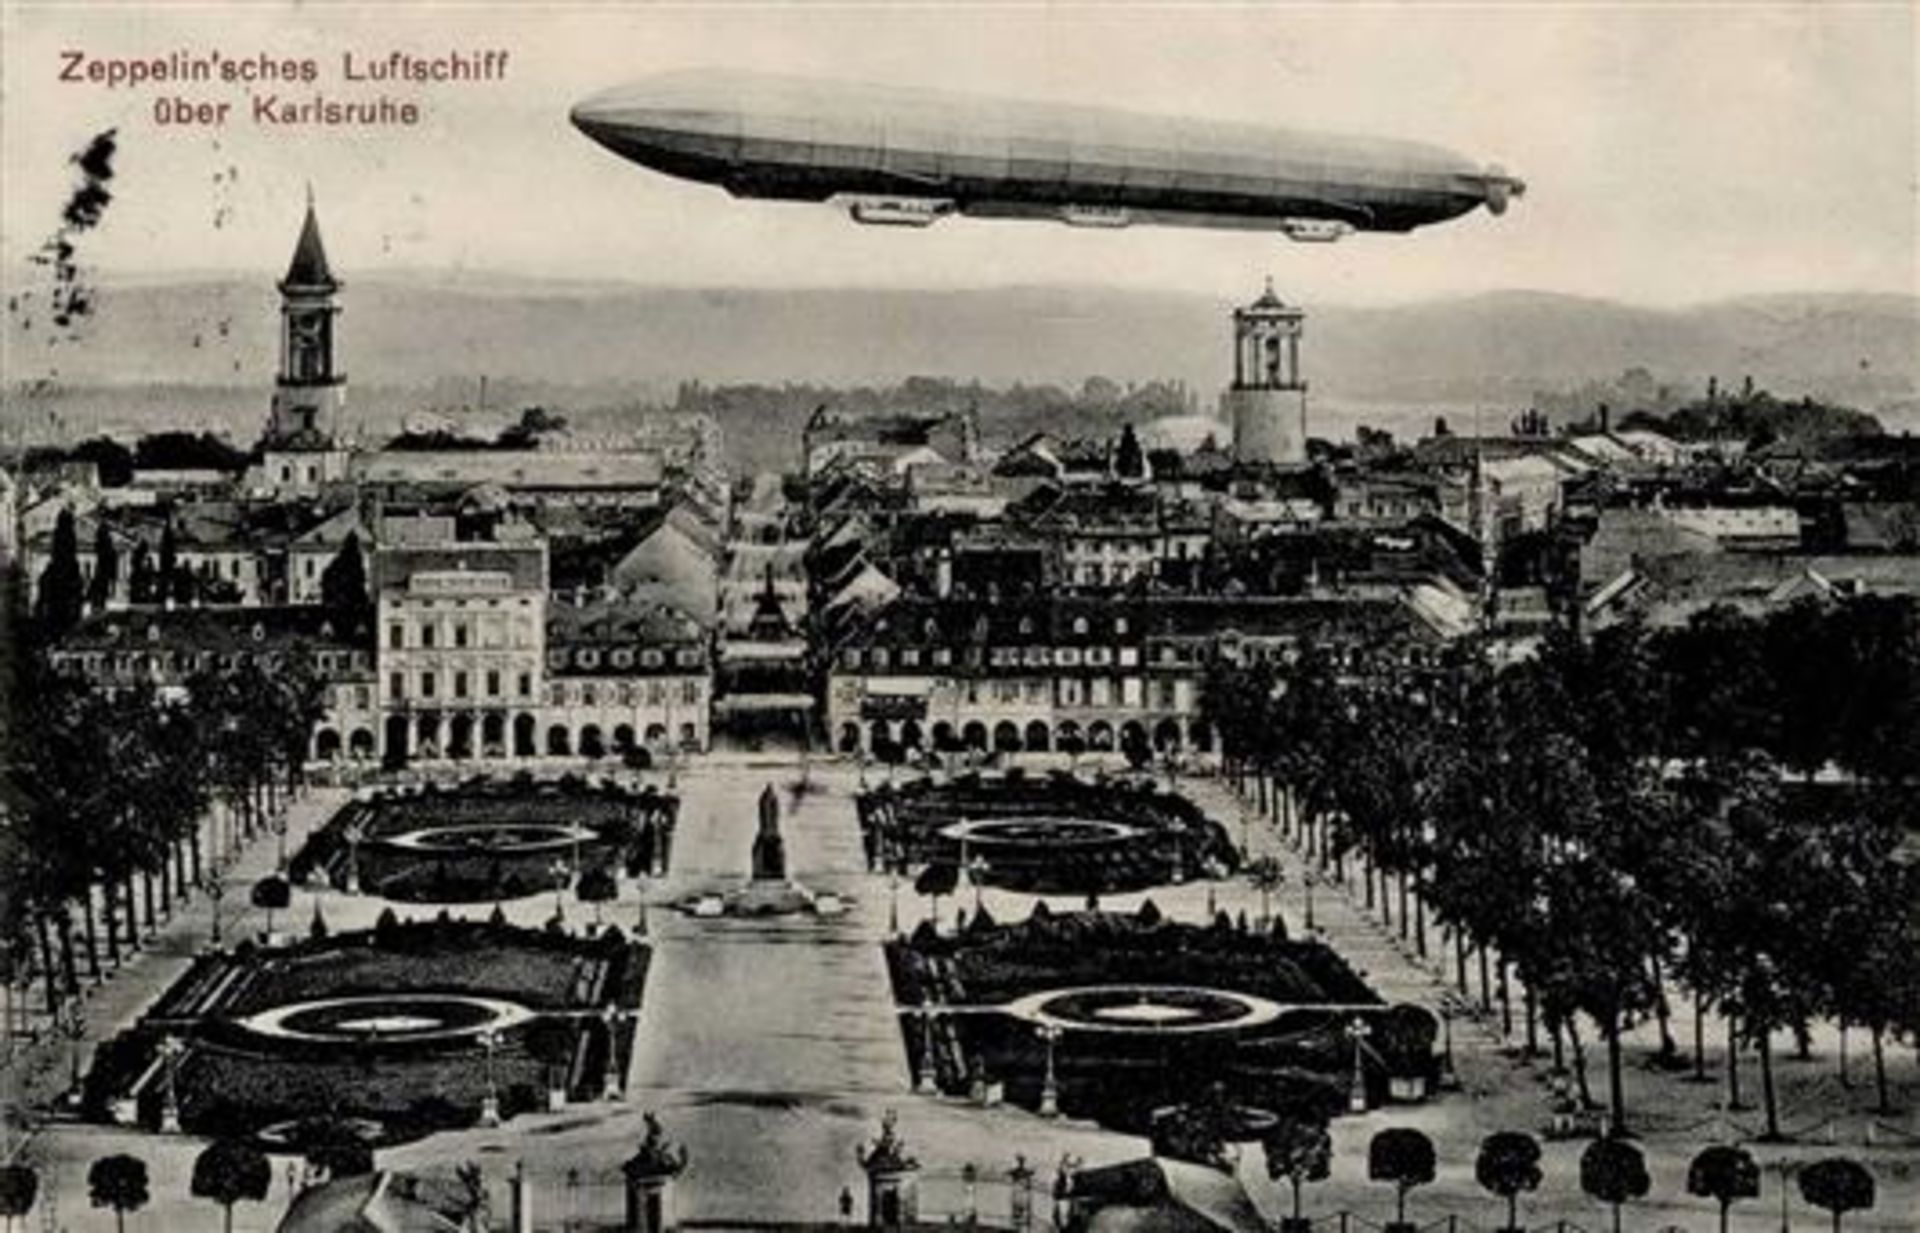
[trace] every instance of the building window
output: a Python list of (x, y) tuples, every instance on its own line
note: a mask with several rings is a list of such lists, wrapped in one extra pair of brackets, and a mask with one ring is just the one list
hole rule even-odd
[(655, 668), (662, 666), (664, 662), (663, 653), (657, 650), (647, 650), (642, 653), (642, 662), (645, 667)]
[(404, 627), (402, 623), (396, 622), (389, 625), (389, 649), (401, 649), (405, 646)]
[(697, 705), (700, 700), (700, 683), (696, 680), (687, 680), (682, 682), (681, 689), (681, 703), (689, 705)]
[(858, 648), (848, 648), (843, 655), (844, 666), (850, 669), (855, 669), (861, 667), (862, 653)]
[(582, 697), (583, 705), (590, 706), (597, 705), (597, 689), (594, 683), (588, 682), (582, 686)]
[(524, 698), (532, 696), (532, 677), (530, 673), (523, 672), (518, 675), (517, 688), (518, 695)]
[(455, 698), (467, 698), (469, 691), (469, 674), (464, 671), (456, 671), (453, 676), (454, 694)]
[(422, 622), (420, 629), (420, 647), (425, 648), (433, 648), (436, 643), (436, 628), (431, 622)]
[(436, 691), (436, 680), (435, 673), (431, 671), (422, 671), (420, 681), (420, 694), (422, 698), (434, 698)]
[(580, 666), (584, 668), (593, 668), (599, 665), (599, 652), (595, 649), (583, 649), (579, 651), (577, 659)]
[(465, 649), (469, 644), (469, 626), (464, 622), (459, 622), (454, 625), (454, 644), (456, 648)]
[(501, 678), (498, 670), (489, 670), (486, 674), (486, 689), (488, 697), (499, 697), (501, 689)]
[(613, 651), (610, 659), (616, 668), (627, 668), (632, 666), (633, 658), (631, 650), (624, 648)]
[(406, 695), (404, 674), (400, 672), (393, 672), (389, 674), (388, 691), (391, 697), (396, 700), (404, 700)]

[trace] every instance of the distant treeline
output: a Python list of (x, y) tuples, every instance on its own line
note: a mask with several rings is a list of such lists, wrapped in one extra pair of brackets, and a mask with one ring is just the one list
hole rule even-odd
[(140, 437), (132, 447), (106, 435), (93, 437), (68, 448), (35, 445), (24, 453), (24, 469), (31, 473), (70, 461), (95, 463), (101, 486), (118, 487), (130, 484), (135, 470), (202, 470), (234, 473), (245, 469), (250, 455), (219, 436), (206, 432), (165, 431)]
[(974, 410), (984, 440), (1007, 443), (1042, 429), (1063, 437), (1109, 437), (1124, 423), (1142, 423), (1159, 417), (1189, 413), (1198, 405), (1194, 393), (1184, 382), (1167, 380), (1123, 384), (1104, 377), (1088, 377), (1076, 391), (1052, 384), (997, 386), (946, 378), (912, 377), (891, 386), (768, 385), (682, 383), (671, 410), (710, 415), (724, 430), (730, 459), (741, 469), (781, 469), (795, 464), (806, 419), (820, 406), (847, 416), (891, 414), (935, 414)]
[(1851, 408), (1806, 397), (1784, 400), (1746, 379), (1737, 391), (1722, 390), (1717, 381), (1709, 380), (1704, 395), (1688, 396), (1681, 388), (1657, 381), (1645, 368), (1635, 367), (1613, 380), (1589, 382), (1570, 391), (1536, 393), (1536, 407), (1574, 432), (1598, 430), (1604, 415), (1615, 429), (1647, 428), (1683, 441), (1738, 440), (1756, 448), (1780, 441), (1799, 443), (1854, 436), (1879, 436), (1885, 428), (1875, 416)]

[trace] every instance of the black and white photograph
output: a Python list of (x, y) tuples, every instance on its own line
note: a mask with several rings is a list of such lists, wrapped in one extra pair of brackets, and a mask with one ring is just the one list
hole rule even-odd
[(1920, 7), (1911, 0), (1303, 0), (1265, 4), (690, 0), (0, 0), (0, 1229), (7, 1233), (801, 1233), (838, 1228), (1078, 1233), (1920, 1233)]

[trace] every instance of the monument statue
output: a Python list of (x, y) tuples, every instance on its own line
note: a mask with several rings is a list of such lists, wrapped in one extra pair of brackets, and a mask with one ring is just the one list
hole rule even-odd
[(784, 843), (779, 827), (779, 800), (770, 783), (765, 788), (758, 801), (759, 821), (758, 830), (753, 843), (751, 877), (753, 881), (785, 881), (787, 876)]

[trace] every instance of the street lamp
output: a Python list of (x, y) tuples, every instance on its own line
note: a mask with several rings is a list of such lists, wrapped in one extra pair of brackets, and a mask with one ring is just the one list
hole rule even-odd
[(889, 906), (888, 929), (891, 936), (899, 936), (901, 931), (899, 913), (899, 880), (897, 868), (890, 865), (888, 872)]
[(1313, 893), (1319, 877), (1311, 867), (1306, 867), (1301, 875), (1304, 892), (1304, 929), (1309, 934), (1316, 932)]
[(925, 1092), (937, 1086), (935, 1082), (936, 1071), (934, 1054), (935, 1046), (931, 997), (919, 1007), (922, 1033), (921, 1064), (915, 1076), (915, 1091)]
[(610, 1102), (621, 1100), (623, 1088), (618, 1066), (617, 1030), (620, 1024), (635, 1018), (636, 1012), (618, 1007), (610, 1001), (603, 1010), (603, 1020), (606, 1032), (608, 1053), (604, 1078), (603, 1099)]
[(564, 908), (562, 893), (569, 884), (571, 871), (568, 862), (557, 857), (549, 864), (549, 873), (554, 882), (555, 906), (555, 918), (564, 922)]
[(1039, 1030), (1045, 1044), (1045, 1066), (1039, 1111), (1041, 1116), (1051, 1118), (1059, 1116), (1057, 1075), (1056, 1070), (1056, 1048), (1063, 1030), (1055, 1024), (1045, 1024)]
[(975, 914), (977, 917), (983, 907), (983, 889), (982, 880), (987, 868), (985, 859), (977, 855), (968, 862), (967, 867), (975, 898)]
[(1459, 1008), (1456, 996), (1449, 990), (1439, 998), (1439, 1011), (1441, 1019), (1443, 1040), (1443, 1051), (1441, 1063), (1440, 1085), (1444, 1090), (1457, 1086), (1452, 1048), (1451, 1020)]
[(365, 831), (361, 822), (356, 819), (344, 828), (343, 837), (348, 845), (349, 858), (344, 888), (347, 894), (359, 894), (358, 847), (365, 836)]
[(1353, 1045), (1353, 1072), (1349, 1096), (1349, 1111), (1353, 1113), (1364, 1113), (1368, 1111), (1368, 1104), (1363, 1063), (1364, 1043), (1372, 1033), (1369, 1025), (1356, 1015), (1346, 1027), (1345, 1034)]
[(226, 880), (223, 873), (217, 865), (208, 870), (202, 877), (202, 887), (212, 902), (213, 908), (211, 923), (211, 948), (218, 950), (222, 943), (222, 919), (221, 906), (226, 890)]
[(87, 1029), (77, 997), (64, 1003), (62, 1016), (58, 1021), (58, 1026), (69, 1043), (69, 1058), (70, 1084), (75, 1100), (79, 1100), (81, 1093), (81, 1046)]
[(164, 1037), (160, 1047), (160, 1052), (165, 1064), (165, 1082), (160, 1131), (164, 1134), (178, 1134), (181, 1130), (177, 1092), (177, 1076), (178, 1062), (185, 1049), (177, 1037), (169, 1035)]
[(486, 1086), (480, 1117), (480, 1125), (487, 1128), (496, 1127), (501, 1123), (497, 1094), (494, 1058), (500, 1042), (498, 1032), (494, 1030), (488, 1030), (481, 1033), (478, 1042), (483, 1048)]

